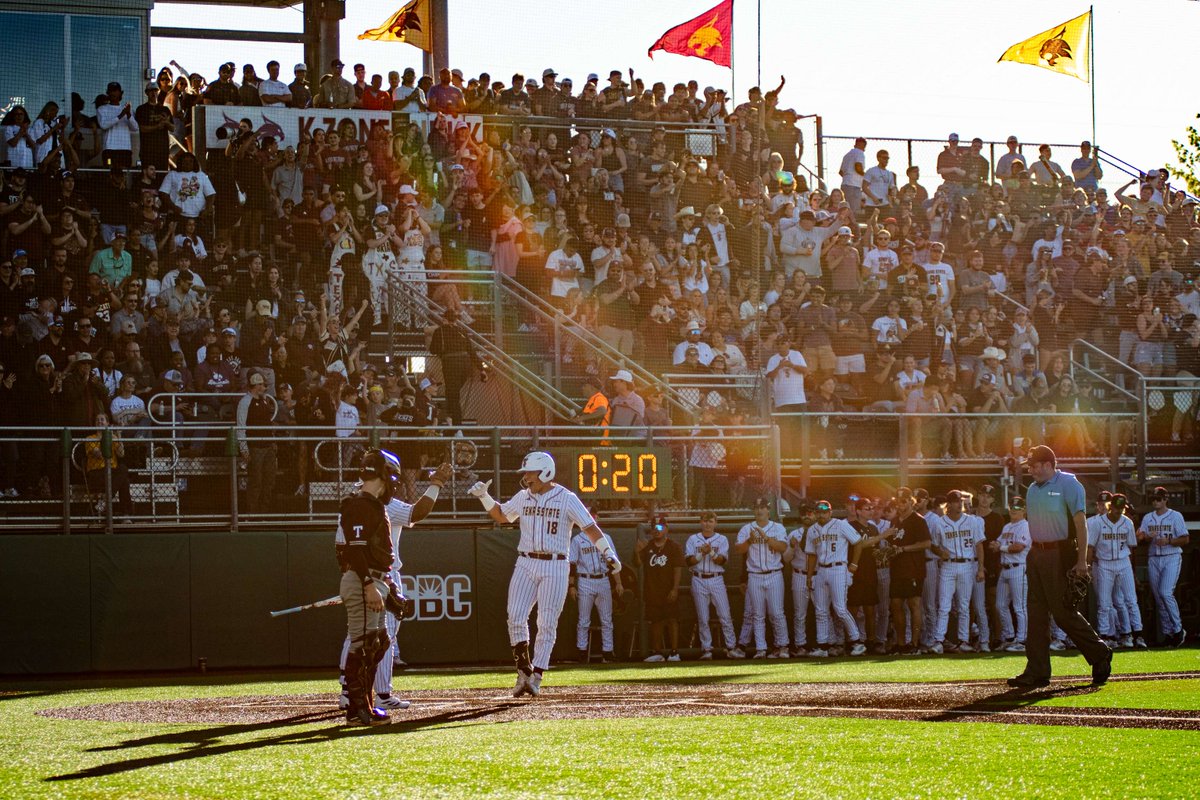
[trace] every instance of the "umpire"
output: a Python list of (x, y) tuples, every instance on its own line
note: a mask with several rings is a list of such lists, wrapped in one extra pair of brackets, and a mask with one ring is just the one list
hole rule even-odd
[(1051, 673), (1049, 650), (1051, 617), (1075, 644), (1092, 668), (1093, 686), (1103, 686), (1111, 674), (1112, 653), (1067, 596), (1069, 583), (1088, 580), (1085, 490), (1075, 475), (1057, 470), (1055, 453), (1048, 446), (1036, 446), (1030, 450), (1026, 462), (1034, 482), (1027, 490), (1027, 514), (1032, 542), (1027, 564), (1029, 626), (1026, 647), (1027, 663), (1023, 674), (1008, 680), (1008, 686), (1022, 689), (1048, 686)]
[(342, 570), (339, 592), (346, 610), (349, 645), (345, 665), (348, 725), (369, 725), (388, 722), (387, 712), (374, 708), (371, 694), (378, 665), (390, 646), (384, 618), (384, 597), (390, 593), (385, 581), (394, 559), (391, 528), (386, 505), (400, 487), (400, 463), (394, 456), (381, 450), (370, 450), (363, 457), (360, 476), (362, 481), (361, 491), (342, 501), (336, 539), (337, 560)]

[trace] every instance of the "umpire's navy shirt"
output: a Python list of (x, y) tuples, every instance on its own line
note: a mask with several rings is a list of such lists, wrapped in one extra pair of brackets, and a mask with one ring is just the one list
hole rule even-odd
[(1073, 474), (1056, 470), (1052, 478), (1043, 483), (1034, 482), (1028, 488), (1026, 497), (1027, 515), (1032, 540), (1036, 542), (1053, 542), (1067, 539), (1073, 525), (1072, 518), (1075, 513), (1085, 511), (1086, 499), (1084, 487)]

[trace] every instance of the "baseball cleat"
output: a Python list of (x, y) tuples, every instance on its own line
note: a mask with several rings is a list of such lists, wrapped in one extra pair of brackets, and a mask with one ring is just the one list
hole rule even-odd
[(660, 653), (652, 653), (651, 655), (644, 659), (644, 663), (660, 663), (665, 661), (667, 659)]
[(1025, 652), (1025, 646), (1023, 642), (1012, 642), (1003, 649), (1007, 652), (1011, 652), (1016, 653)]
[(727, 651), (727, 657), (731, 659), (742, 659), (746, 658), (746, 654), (744, 650), (739, 647), (735, 647)]
[(606, 651), (601, 653), (600, 663), (605, 664), (616, 663), (617, 659), (615, 655), (612, 651)]
[(1056, 639), (1051, 641), (1049, 645), (1049, 649), (1053, 651), (1064, 651), (1067, 649), (1066, 644), (1059, 640)]
[(832, 657), (840, 657), (845, 655), (845, 648), (841, 645), (834, 645), (829, 647), (829, 655)]
[(577, 652), (577, 661), (581, 664), (587, 664), (589, 659), (588, 658), (588, 653), (586, 649), (578, 649)]
[(766, 657), (769, 659), (778, 659), (786, 657), (786, 655), (781, 655), (780, 648), (774, 648), (769, 651)]
[(1145, 640), (1142, 636), (1136, 636), (1133, 641), (1133, 646), (1138, 649), (1147, 649), (1147, 644)]
[(942, 654), (946, 651), (941, 643), (934, 643), (929, 649), (928, 647), (929, 652), (935, 654)]
[(946, 642), (941, 644), (943, 648), (942, 652), (947, 653), (953, 653), (958, 652), (960, 648), (958, 644), (954, 642)]
[(829, 656), (829, 652), (825, 649), (821, 647), (819, 647), (809, 650), (808, 655), (811, 657), (821, 658), (825, 658)]
[(790, 648), (790, 656), (796, 658), (807, 656), (807, 650), (805, 646), (801, 645), (797, 645)]
[(345, 693), (339, 694), (338, 705), (339, 710), (346, 711), (349, 707), (349, 696)]
[(1172, 646), (1176, 648), (1180, 647), (1186, 642), (1187, 631), (1181, 628), (1175, 635)]
[(713, 659), (713, 652), (711, 649), (707, 649), (702, 652), (698, 660), (704, 660), (708, 661)]
[(348, 710), (346, 714), (346, 724), (353, 726), (373, 726), (387, 723), (389, 719), (385, 713), (382, 717), (375, 713), (374, 709), (359, 708), (354, 710)]
[(377, 696), (378, 703), (380, 708), (394, 710), (405, 710), (409, 708), (411, 704), (408, 700), (402, 699), (389, 694), (382, 694)]
[(974, 652), (973, 646), (968, 642), (964, 642), (959, 645), (957, 649), (959, 653), (969, 653)]
[(677, 651), (673, 651), (667, 656), (667, 661), (672, 662), (677, 662), (681, 661), (681, 656)]
[(532, 696), (537, 696), (540, 692), (541, 685), (543, 674), (536, 672), (529, 676), (527, 683), (527, 692)]
[(1118, 646), (1123, 649), (1130, 649), (1134, 647), (1134, 641), (1132, 635), (1126, 634), (1119, 639)]
[(987, 642), (980, 642), (978, 648), (978, 652), (985, 653), (990, 653), (992, 648), (990, 646)]
[(855, 642), (850, 651), (850, 656), (859, 656), (865, 654), (867, 649), (865, 644), (861, 642)]
[(528, 689), (528, 677), (522, 672), (518, 671), (517, 679), (512, 694), (513, 697), (520, 697), (527, 693)]
[(767, 652), (763, 649), (757, 649), (751, 659), (762, 659), (766, 658)]

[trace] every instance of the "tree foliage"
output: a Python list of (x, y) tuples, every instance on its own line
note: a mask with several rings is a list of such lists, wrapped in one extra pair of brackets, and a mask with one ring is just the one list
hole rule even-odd
[[(1172, 175), (1185, 181), (1189, 193), (1193, 195), (1200, 195), (1200, 133), (1195, 125), (1186, 127), (1186, 142), (1172, 140), (1179, 166), (1172, 166), (1168, 167)], [(1196, 119), (1200, 119), (1199, 113)]]

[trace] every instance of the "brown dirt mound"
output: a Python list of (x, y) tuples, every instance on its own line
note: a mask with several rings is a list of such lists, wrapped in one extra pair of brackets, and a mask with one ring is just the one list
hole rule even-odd
[[(1027, 692), (1012, 691), (1001, 681), (978, 681), (962, 683), (870, 683), (646, 685), (554, 686), (550, 675), (540, 697), (515, 699), (504, 689), (440, 690), (403, 693), (413, 703), (409, 710), (392, 712), (392, 724), (416, 727), (474, 720), (491, 722), (729, 715), (850, 717), (918, 721), (982, 722), (1187, 730), (1200, 730), (1200, 712), (1141, 709), (1042, 707), (1029, 705), (1035, 701), (1098, 692), (1078, 678), (1057, 680), (1048, 688)], [(47, 710), (38, 713), (56, 719), (185, 724), (262, 725), (340, 723), (343, 715), (336, 708), (337, 694), (322, 694), (193, 699), (166, 703), (151, 701), (88, 705)], [(1153, 680), (1152, 676), (1129, 676), (1113, 680)]]

